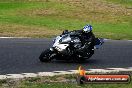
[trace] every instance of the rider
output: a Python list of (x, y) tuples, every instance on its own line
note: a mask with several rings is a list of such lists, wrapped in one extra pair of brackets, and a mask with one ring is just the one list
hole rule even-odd
[(84, 25), (83, 29), (75, 31), (78, 32), (80, 35), (79, 34), (80, 38), (80, 39), (82, 43), (82, 48), (81, 46), (78, 50), (77, 48), (77, 51), (82, 52), (83, 52), (89, 49), (90, 51), (91, 49), (93, 54), (94, 52), (93, 48), (94, 50), (95, 41), (95, 37), (92, 31), (92, 26), (89, 24), (85, 26)]
[[(94, 52), (93, 48), (94, 50), (95, 41), (95, 37), (92, 31), (92, 26), (89, 24), (85, 26), (82, 28), (84, 29), (71, 31), (73, 32), (73, 35), (71, 33), (71, 36), (76, 36), (79, 37), (82, 43), (82, 46), (81, 47), (76, 49), (77, 52), (84, 52), (88, 50), (92, 51), (91, 52), (92, 55)], [(65, 30), (65, 32), (64, 30), (62, 34), (66, 34), (69, 33), (68, 30)]]

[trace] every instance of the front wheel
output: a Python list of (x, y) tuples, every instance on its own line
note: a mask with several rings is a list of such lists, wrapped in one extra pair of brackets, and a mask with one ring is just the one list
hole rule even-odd
[(43, 51), (39, 57), (39, 60), (42, 62), (47, 62), (51, 61), (51, 56), (53, 53), (50, 49), (46, 49), (48, 50)]

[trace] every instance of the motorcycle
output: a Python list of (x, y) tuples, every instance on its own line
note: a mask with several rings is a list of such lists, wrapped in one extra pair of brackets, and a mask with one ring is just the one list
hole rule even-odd
[(94, 54), (94, 50), (99, 48), (104, 42), (104, 39), (100, 38), (95, 38), (95, 42), (94, 49), (90, 49), (89, 51), (89, 47), (86, 52), (76, 52), (76, 49), (80, 48), (81, 46), (82, 48), (82, 44), (80, 39), (78, 38), (80, 37), (74, 36), (71, 35), (76, 35), (76, 32), (73, 32), (63, 31), (63, 33), (55, 38), (54, 40), (53, 38), (53, 43), (51, 48), (44, 50), (39, 57), (39, 60), (42, 62), (48, 62), (54, 59), (59, 60), (65, 60), (67, 61), (72, 60), (76, 62), (84, 61), (84, 60), (88, 59)]

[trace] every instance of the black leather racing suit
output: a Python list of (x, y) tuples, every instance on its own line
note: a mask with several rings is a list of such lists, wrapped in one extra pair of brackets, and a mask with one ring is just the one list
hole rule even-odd
[(83, 30), (77, 30), (75, 31), (78, 35), (78, 36), (80, 39), (82, 43), (82, 48), (81, 46), (78, 50), (77, 48), (77, 52), (85, 52), (86, 51), (87, 53), (88, 50), (92, 51), (91, 54), (95, 53), (93, 52), (95, 51), (91, 49), (94, 49), (95, 41), (95, 37), (93, 33), (92, 32), (92, 31), (88, 33), (83, 32)]
[[(72, 32), (70, 36), (75, 36), (80, 38), (78, 39), (80, 39), (82, 43), (82, 47), (81, 47), (77, 49), (74, 50), (77, 52), (83, 52), (81, 53), (85, 52), (88, 52), (88, 49), (90, 51), (91, 55), (94, 54), (94, 50), (91, 49), (94, 49), (95, 41), (95, 37), (93, 33), (92, 32), (92, 31), (88, 33), (83, 32), (82, 28), (81, 30), (75, 30), (70, 32)], [(65, 30), (62, 34), (70, 33), (68, 31), (68, 30)]]

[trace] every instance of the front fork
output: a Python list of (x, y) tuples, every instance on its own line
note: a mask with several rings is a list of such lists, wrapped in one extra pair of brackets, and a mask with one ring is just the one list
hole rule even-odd
[(56, 55), (55, 50), (52, 46), (52, 48), (50, 48), (50, 50), (52, 53), (50, 57), (48, 58), (53, 59), (54, 59), (54, 58), (57, 54)]

